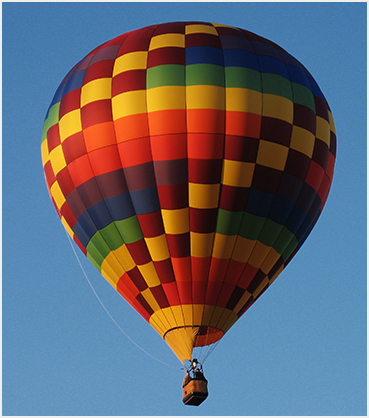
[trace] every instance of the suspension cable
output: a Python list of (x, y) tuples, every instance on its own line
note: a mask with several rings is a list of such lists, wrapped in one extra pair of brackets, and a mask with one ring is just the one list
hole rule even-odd
[(110, 313), (98, 295), (87, 275), (84, 269), (76, 251), (74, 247), (70, 236), (66, 230), (65, 230), (68, 240), (72, 248), (74, 254), (83, 273), (89, 285), (97, 299), (105, 311), (113, 322), (124, 335), (137, 347), (146, 354), (152, 358), (163, 364), (178, 370), (183, 370), (183, 369), (164, 362), (151, 354), (145, 350), (139, 345), (123, 330)]

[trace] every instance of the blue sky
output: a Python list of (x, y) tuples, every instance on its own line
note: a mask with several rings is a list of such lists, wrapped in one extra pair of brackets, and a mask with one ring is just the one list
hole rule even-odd
[[(367, 376), (366, 365), (367, 344), (366, 285), (366, 73), (366, 3), (28, 3), (2, 3), (3, 47), (3, 201), (3, 266), (2, 295), (3, 415), (33, 416), (48, 415), (162, 415), (366, 415)], [(70, 68), (95, 47), (122, 33), (148, 25), (178, 20), (200, 20), (227, 24), (250, 30), (279, 44), (308, 68), (326, 96), (335, 118), (338, 146), (336, 169), (332, 189), (323, 213), (306, 243), (273, 285), (223, 338), (205, 364), (205, 374), (209, 381), (209, 397), (199, 408), (183, 406), (181, 399), (181, 386), (184, 373), (178, 360), (161, 338), (108, 284), (80, 253), (81, 262), (99, 296), (121, 328), (143, 349), (169, 365), (164, 365), (143, 352), (120, 331), (102, 308), (84, 276), (49, 198), (43, 176), (40, 148), (43, 120), (56, 88)]]

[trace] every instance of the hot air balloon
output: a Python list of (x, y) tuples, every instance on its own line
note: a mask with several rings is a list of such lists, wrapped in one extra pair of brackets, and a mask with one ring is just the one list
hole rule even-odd
[(249, 31), (225, 25), (200, 22), (175, 22), (155, 25), (125, 33), (99, 46), (72, 68), (58, 88), (45, 117), (42, 141), (42, 157), (46, 182), (52, 201), (65, 228), (82, 251), (103, 276), (144, 319), (162, 336), (181, 362), (193, 359), (197, 347), (212, 347), (263, 293), (283, 270), (301, 246), (313, 228), (325, 204), (333, 177), (336, 149), (335, 127), (329, 106), (318, 85), (304, 66), (278, 45)]

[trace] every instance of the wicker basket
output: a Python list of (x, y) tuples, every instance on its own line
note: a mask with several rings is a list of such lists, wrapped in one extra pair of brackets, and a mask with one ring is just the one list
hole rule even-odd
[(208, 395), (207, 384), (207, 380), (201, 380), (193, 379), (183, 387), (183, 402), (187, 405), (193, 405), (198, 406), (206, 399)]

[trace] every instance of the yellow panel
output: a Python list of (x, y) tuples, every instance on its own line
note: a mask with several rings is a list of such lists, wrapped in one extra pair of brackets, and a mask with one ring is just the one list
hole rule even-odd
[(260, 268), (263, 273), (268, 274), (270, 271), (274, 266), (280, 257), (281, 255), (273, 248), (271, 248), (266, 258), (262, 264)]
[(44, 167), (49, 160), (49, 153), (47, 140), (44, 140), (41, 145), (41, 149), (42, 161)]
[(91, 81), (85, 85), (81, 89), (81, 107), (91, 102), (99, 100), (107, 99), (111, 99), (111, 90), (112, 78), (100, 78)]
[(124, 273), (125, 272), (121, 265), (120, 264), (112, 254), (111, 252), (105, 259), (102, 264), (101, 267), (101, 273), (106, 280), (115, 288), (117, 287), (117, 284), (120, 278)]
[(234, 310), (234, 311), (237, 315), (243, 307), (249, 299), (250, 299), (251, 295), (248, 291), (245, 291), (245, 292), (235, 307)]
[(142, 113), (146, 113), (147, 109), (146, 104), (146, 90), (138, 90), (136, 91), (131, 91), (120, 94), (112, 98), (112, 108), (113, 120), (116, 120), (122, 117)]
[(161, 210), (164, 227), (166, 234), (180, 234), (184, 233), (189, 232), (190, 228), (189, 223), (189, 208), (182, 208), (184, 209), (169, 210), (163, 209)]
[(231, 257), (234, 245), (237, 238), (237, 236), (232, 236), (224, 235), (217, 233), (215, 233), (215, 237), (213, 247), (213, 251), (212, 256), (219, 259), (228, 259)]
[(285, 146), (275, 143), (267, 141), (260, 140), (256, 163), (262, 165), (279, 170), (284, 170), (287, 158), (289, 148)]
[(192, 356), (192, 352), (194, 344), (199, 328), (197, 327), (191, 328), (187, 327), (185, 328), (180, 328), (174, 329), (168, 332), (164, 337), (166, 342), (173, 351), (177, 356), (182, 363), (186, 360), (191, 360)]
[(50, 159), (53, 170), (55, 176), (67, 165), (64, 157), (63, 150), (61, 145), (59, 145), (53, 149), (50, 153)]
[(323, 141), (324, 142), (328, 145), (328, 148), (330, 145), (330, 126), (328, 122), (324, 119), (318, 116), (316, 118), (316, 137)]
[(57, 181), (56, 181), (51, 185), (50, 190), (50, 192), (53, 197), (58, 208), (60, 210), (62, 206), (66, 200), (64, 195)]
[(192, 305), (183, 305), (182, 304), (181, 309), (184, 319), (184, 325), (192, 325), (194, 324), (193, 315), (193, 309)]
[(235, 312), (226, 309), (222, 315), (221, 315), (217, 324), (217, 328), (218, 328), (225, 332), (235, 323), (238, 318)]
[(141, 294), (145, 299), (150, 306), (154, 311), (154, 312), (160, 310), (160, 307), (154, 296), (149, 288), (147, 288), (141, 292)]
[(149, 238), (144, 238), (153, 261), (159, 261), (167, 259), (170, 257), (168, 246), (165, 233), (163, 235), (155, 237)]
[(124, 271), (129, 271), (136, 267), (136, 263), (134, 261), (125, 244), (122, 245), (122, 246), (117, 249), (113, 251), (107, 256), (105, 260), (110, 264), (112, 264), (114, 259), (118, 260), (122, 267), (123, 267)]
[(161, 311), (157, 311), (152, 315), (151, 316), (149, 320), (150, 325), (159, 333), (162, 338), (166, 332), (167, 332), (168, 328), (167, 324), (162, 323), (162, 318), (165, 322), (165, 319)]
[(65, 218), (62, 215), (61, 220), (61, 221), (68, 233), (72, 238), (74, 237), (74, 233), (72, 229), (70, 227)]
[(253, 163), (244, 162), (229, 160), (224, 160), (222, 178), (222, 184), (237, 187), (251, 187), (252, 180), (254, 172), (255, 164)]
[(256, 243), (256, 241), (247, 239), (240, 236), (238, 236), (236, 242), (233, 252), (232, 257), (233, 260), (238, 261), (243, 263), (247, 262), (249, 258)]
[(328, 110), (328, 114), (330, 123), (330, 128), (333, 133), (336, 134), (335, 124), (334, 121), (332, 113)]
[(256, 291), (253, 293), (253, 297), (256, 299), (258, 296), (269, 282), (269, 281), (268, 277), (265, 277), (265, 278), (258, 287)]
[(210, 257), (212, 253), (212, 250), (214, 233), (196, 233), (191, 231), (190, 234), (191, 251), (191, 255), (197, 257)]
[(148, 51), (137, 51), (135, 52), (128, 53), (119, 57), (115, 60), (113, 72), (113, 77), (123, 72), (131, 70), (140, 69), (147, 69), (147, 59)]
[(185, 34), (198, 33), (207, 33), (211, 34), (218, 35), (218, 34), (215, 28), (212, 26), (197, 24), (193, 24), (195, 25), (187, 25), (185, 28)]
[(194, 86), (187, 86), (186, 89), (187, 109), (212, 109), (225, 110), (225, 91), (224, 87), (213, 86), (209, 85), (196, 85)]
[(293, 122), (293, 102), (283, 96), (279, 96), (271, 94), (263, 94), (263, 100), (262, 98), (263, 103), (262, 108), (263, 106), (263, 116), (271, 117), (283, 120), (288, 122), (292, 124)]
[(198, 208), (202, 209), (211, 208), (218, 208), (219, 198), (220, 184), (205, 184), (189, 183), (189, 206), (193, 208)]
[(259, 92), (253, 90), (241, 88), (226, 88), (226, 111), (238, 111), (251, 113), (261, 115), (262, 111), (262, 94)]
[(204, 308), (202, 320), (202, 324), (207, 325), (209, 325), (210, 324), (216, 307), (213, 305), (204, 305)]
[(193, 321), (195, 325), (201, 325), (203, 319), (204, 305), (193, 305)]
[(253, 251), (249, 258), (248, 263), (254, 267), (259, 268), (263, 263), (271, 248), (271, 247), (267, 246), (259, 241), (257, 241)]
[(297, 126), (293, 126), (291, 139), (290, 148), (298, 151), (306, 155), (310, 158), (312, 158), (315, 141), (315, 136), (310, 132), (303, 128)]
[(68, 137), (78, 132), (82, 131), (81, 118), (80, 109), (76, 109), (67, 113), (60, 119), (59, 124), (60, 138), (62, 142)]
[(147, 90), (147, 108), (148, 112), (172, 109), (186, 109), (186, 86), (164, 86), (152, 88)]
[(284, 265), (282, 265), (275, 274), (271, 277), (269, 279), (270, 284), (273, 283), (273, 282), (279, 275), (284, 269)]
[(154, 36), (151, 40), (149, 50), (151, 50), (164, 47), (185, 47), (185, 35), (183, 34), (174, 33), (170, 33), (168, 34), (164, 34), (156, 36)]
[(145, 281), (149, 287), (154, 287), (160, 285), (161, 283), (157, 273), (154, 265), (153, 262), (150, 262), (144, 265), (139, 265), (137, 266), (141, 273), (144, 278)]

